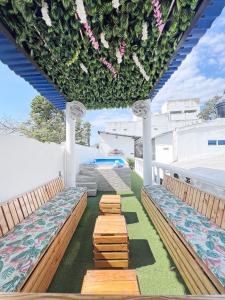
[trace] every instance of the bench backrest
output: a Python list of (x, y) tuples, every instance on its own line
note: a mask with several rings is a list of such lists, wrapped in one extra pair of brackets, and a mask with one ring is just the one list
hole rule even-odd
[(164, 175), (163, 181), (163, 185), (171, 192), (180, 199), (185, 202), (189, 205), (197, 210), (197, 211), (211, 220), (224, 230), (225, 228), (225, 200), (217, 197), (207, 192), (202, 191), (195, 187), (189, 184), (167, 175)]
[(6, 234), (15, 227), (15, 225), (21, 222), (30, 215), (42, 205), (55, 196), (58, 192), (62, 191), (64, 187), (63, 181), (61, 178), (57, 178), (39, 187), (34, 190), (30, 191), (7, 202), (0, 203), (0, 237)]

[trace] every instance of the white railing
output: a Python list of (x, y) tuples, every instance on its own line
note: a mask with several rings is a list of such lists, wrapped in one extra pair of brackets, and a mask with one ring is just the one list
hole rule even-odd
[(143, 178), (143, 159), (139, 158), (135, 158), (135, 171), (139, 176)]
[[(224, 181), (224, 185), (220, 183), (215, 179), (211, 178), (210, 179), (203, 176), (197, 174), (193, 172), (179, 167), (175, 167), (175, 166), (162, 163), (160, 163), (153, 161), (153, 184), (159, 184), (162, 182), (164, 174), (167, 174), (171, 176), (178, 175), (179, 179), (185, 182), (187, 182), (203, 191), (205, 191), (211, 193), (216, 196), (220, 197), (224, 199), (225, 197), (225, 179)], [(143, 166), (144, 164), (143, 159), (139, 158), (135, 158), (135, 172), (140, 176), (143, 178)]]
[(154, 184), (160, 184), (160, 182), (163, 178), (164, 174), (169, 174), (167, 175), (173, 176), (176, 174), (181, 181), (187, 182), (201, 190), (211, 193), (216, 196), (220, 197), (225, 198), (225, 183), (224, 181), (224, 186), (218, 184), (217, 180), (213, 179), (209, 179), (188, 170), (177, 167), (170, 165), (165, 164), (156, 162), (153, 162), (153, 176)]

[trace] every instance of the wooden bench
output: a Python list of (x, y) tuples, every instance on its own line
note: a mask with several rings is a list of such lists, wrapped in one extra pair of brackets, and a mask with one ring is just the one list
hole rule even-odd
[(100, 214), (104, 215), (108, 215), (121, 214), (121, 196), (119, 195), (103, 195), (100, 200), (99, 204)]
[[(87, 194), (85, 191), (81, 198), (59, 231), (36, 263), (31, 273), (25, 281), (19, 291), (26, 292), (42, 292), (46, 291), (54, 275), (77, 226), (87, 204)], [(12, 233), (14, 228), (30, 216), (60, 192), (64, 190), (64, 186), (62, 178), (56, 178), (48, 183), (13, 199), (0, 205), (0, 237), (7, 239), (8, 234)]]
[[(155, 226), (160, 236), (177, 267), (192, 295), (193, 294), (225, 294), (225, 288), (218, 279), (211, 271), (204, 261), (200, 257), (194, 249), (190, 242), (187, 241), (184, 235), (171, 220), (160, 205), (160, 201), (157, 202), (145, 187), (142, 191), (142, 202), (147, 212)], [(223, 233), (224, 232), (220, 230), (225, 228), (225, 201), (214, 196), (177, 179), (164, 175), (163, 184), (167, 191), (172, 193), (183, 202), (181, 204), (194, 209), (195, 214), (201, 218), (201, 215), (209, 219), (210, 221), (202, 217), (207, 222), (211, 224), (211, 220), (216, 226), (212, 224), (214, 229)], [(202, 232), (202, 236), (206, 233)], [(160, 192), (160, 186), (158, 186), (159, 190)]]
[(81, 294), (98, 295), (140, 295), (139, 287), (135, 270), (89, 270), (84, 277), (83, 283), (81, 291)]
[(97, 218), (93, 234), (94, 256), (94, 262), (96, 268), (128, 268), (129, 257), (128, 252), (128, 233), (126, 223), (124, 216), (117, 215), (115, 216), (100, 216)]

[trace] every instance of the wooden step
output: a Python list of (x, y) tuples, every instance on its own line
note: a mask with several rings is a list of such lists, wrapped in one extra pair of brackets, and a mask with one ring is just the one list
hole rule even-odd
[(122, 236), (116, 235), (97, 235), (99, 236), (94, 236), (93, 241), (94, 244), (123, 244), (128, 243), (128, 236), (120, 235)]
[(119, 208), (100, 208), (100, 214), (103, 215), (108, 215), (108, 214), (112, 215), (116, 214), (114, 215), (119, 214), (120, 216), (121, 212), (121, 209)]
[(129, 258), (129, 254), (128, 251), (124, 252), (98, 252), (94, 251), (94, 259), (97, 260), (101, 260), (116, 259), (116, 260), (119, 259), (127, 259)]
[(134, 270), (89, 270), (84, 277), (83, 283), (81, 291), (81, 294), (98, 295), (139, 295), (140, 293), (136, 273)]
[(112, 252), (117, 251), (128, 251), (128, 244), (94, 244), (94, 250), (98, 252), (102, 252), (109, 251), (109, 252), (114, 251)]
[(121, 259), (117, 260), (96, 260), (94, 259), (95, 268), (128, 268), (128, 259), (124, 260)]

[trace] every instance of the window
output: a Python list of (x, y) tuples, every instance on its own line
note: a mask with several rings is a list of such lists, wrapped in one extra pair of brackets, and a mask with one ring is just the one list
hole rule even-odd
[(170, 111), (170, 114), (181, 114), (183, 112), (181, 111)]
[(217, 140), (208, 140), (208, 145), (217, 145)]
[(198, 111), (194, 110), (186, 110), (183, 112), (188, 113), (196, 113)]
[(218, 140), (218, 145), (225, 145), (225, 140)]

